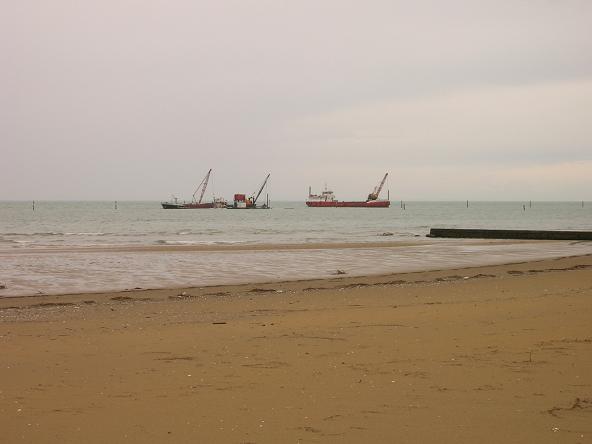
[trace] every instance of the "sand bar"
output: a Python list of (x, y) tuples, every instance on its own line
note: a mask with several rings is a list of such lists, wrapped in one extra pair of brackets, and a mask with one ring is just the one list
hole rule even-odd
[(365, 277), (338, 277), (322, 280), (248, 285), (7, 299), (0, 300), (0, 426), (4, 442), (188, 442), (268, 443), (287, 442), (590, 442), (592, 428), (592, 256), (586, 256), (506, 265)]

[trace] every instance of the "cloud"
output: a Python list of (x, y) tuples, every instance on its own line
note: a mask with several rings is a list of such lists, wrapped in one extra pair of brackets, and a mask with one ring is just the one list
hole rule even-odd
[(519, 86), (501, 86), (462, 90), (416, 99), (380, 101), (311, 116), (293, 124), (290, 136), (303, 138), (304, 143), (314, 140), (323, 144), (320, 148), (325, 158), (334, 157), (342, 153), (363, 151), (368, 162), (377, 164), (432, 165), (469, 165), (480, 164), (513, 166), (519, 164), (540, 164), (571, 161), (592, 160), (592, 93), (592, 80), (552, 83)]
[(395, 167), (391, 172), (390, 186), (391, 196), (394, 200), (494, 200), (519, 201), (537, 200), (541, 201), (582, 200), (592, 201), (592, 186), (590, 175), (592, 168), (592, 161), (581, 161), (539, 165), (526, 165), (511, 167), (476, 165), (470, 167), (449, 165), (439, 166), (427, 166)]
[[(522, 168), (590, 161), (592, 139), (590, 125), (592, 62), (592, 3), (584, 0), (478, 1), (333, 0), (286, 2), (267, 0), (180, 0), (172, 3), (164, 0), (88, 2), (25, 0), (8, 4), (0, 18), (0, 132), (3, 163), (13, 166), (0, 175), (0, 198), (101, 199), (159, 199), (171, 191), (192, 190), (208, 168), (214, 167), (220, 192), (226, 195), (254, 186), (270, 170), (276, 198), (300, 199), (309, 184), (334, 183), (343, 197), (367, 193), (386, 171), (432, 171), (415, 190), (426, 185), (425, 192), (404, 193), (432, 198), (464, 196), (464, 191), (441, 179), (444, 170), (469, 178), (477, 170)], [(503, 200), (521, 189), (517, 180), (496, 197)], [(573, 192), (560, 181), (553, 185), (569, 199)], [(404, 186), (413, 186), (414, 177), (409, 177)]]

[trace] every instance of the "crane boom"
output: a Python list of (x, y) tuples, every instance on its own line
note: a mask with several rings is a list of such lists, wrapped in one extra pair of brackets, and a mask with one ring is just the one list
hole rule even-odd
[(255, 205), (257, 200), (259, 197), (267, 182), (270, 176), (270, 172), (266, 177), (258, 192), (256, 196), (253, 200), (253, 205)]
[(386, 173), (381, 182), (376, 192), (377, 199), (386, 181), (388, 174), (389, 173)]
[(380, 193), (386, 181), (388, 174), (389, 173), (386, 173), (378, 186), (374, 188), (374, 191), (368, 195), (368, 200), (377, 200)]
[(196, 202), (199, 204), (201, 203), (206, 190), (209, 179), (212, 169), (210, 169), (203, 180), (202, 181), (198, 186), (193, 194), (193, 198), (195, 201), (195, 196), (200, 189), (201, 187), (201, 193), (198, 201)]

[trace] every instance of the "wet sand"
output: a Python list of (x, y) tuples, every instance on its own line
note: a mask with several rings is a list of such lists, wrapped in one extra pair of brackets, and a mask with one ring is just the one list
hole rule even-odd
[(48, 295), (117, 291), (140, 287), (144, 289), (180, 288), (211, 285), (257, 283), (301, 279), (327, 279), (338, 269), (346, 271), (351, 276), (365, 276), (480, 265), (494, 265), (513, 262), (592, 254), (592, 243), (580, 242), (449, 240), (411, 242), (354, 243), (282, 245), (270, 244), (215, 247), (203, 246), (166, 246), (161, 250), (153, 246), (22, 248), (5, 251), (0, 250), (0, 283), (7, 285), (0, 293), (0, 298), (43, 294)]
[[(192, 252), (245, 251), (276, 251), (286, 250), (335, 249), (403, 247), (419, 245), (429, 245), (438, 241), (423, 240), (414, 242), (406, 241), (349, 242), (323, 242), (287, 244), (193, 244), (184, 245), (174, 244), (150, 245), (127, 245), (117, 246), (113, 245), (97, 246), (75, 246), (53, 247), (15, 248), (0, 250), (0, 255), (28, 254), (47, 253), (51, 254), (58, 253), (92, 253), (103, 252), (107, 253), (124, 252), (156, 252), (163, 253)], [(488, 241), (478, 240), (470, 242), (484, 244), (492, 243), (496, 241)]]
[(85, 253), (166, 253), (199, 252), (270, 251), (313, 250), (364, 249), (387, 248), (400, 248), (416, 246), (426, 246), (445, 243), (451, 245), (477, 245), (518, 244), (531, 243), (544, 244), (557, 243), (557, 241), (537, 240), (525, 240), (513, 239), (509, 240), (499, 239), (449, 239), (445, 240), (441, 239), (436, 240), (420, 238), (422, 240), (410, 241), (403, 241), (399, 240), (391, 241), (361, 242), (330, 242), (290, 243), (226, 244), (197, 244), (129, 245), (79, 246), (26, 247), (20, 248), (0, 249), (0, 257), (27, 254)]
[(515, 264), (364, 277), (335, 276), (331, 279), (249, 285), (0, 299), (0, 428), (3, 442), (101, 443), (108, 442), (192, 442), (265, 443), (292, 442), (491, 442), (584, 443), (592, 440), (592, 255)]

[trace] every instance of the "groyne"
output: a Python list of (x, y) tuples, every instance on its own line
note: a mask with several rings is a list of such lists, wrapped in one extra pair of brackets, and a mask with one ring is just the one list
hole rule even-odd
[(519, 230), (497, 229), (471, 229), (449, 228), (431, 228), (428, 237), (437, 238), (467, 238), (490, 239), (522, 239), (545, 240), (587, 240), (592, 241), (592, 231), (549, 230)]

